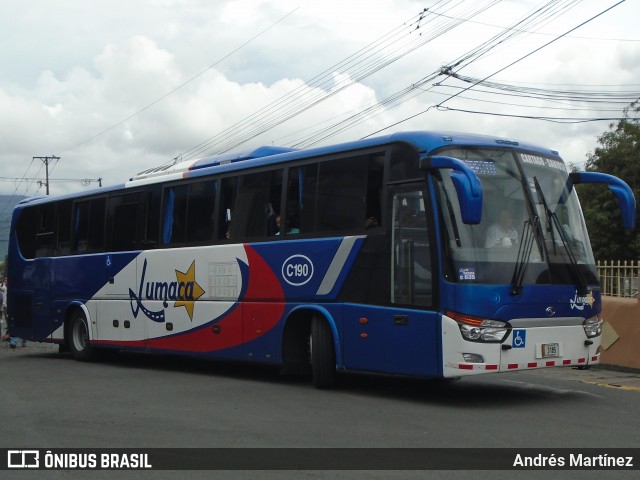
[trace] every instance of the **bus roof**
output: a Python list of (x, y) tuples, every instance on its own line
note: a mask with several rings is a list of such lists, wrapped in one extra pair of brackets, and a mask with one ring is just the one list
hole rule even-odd
[[(396, 143), (404, 143), (412, 145), (418, 152), (425, 155), (440, 147), (458, 145), (484, 147), (515, 147), (551, 157), (559, 158), (558, 152), (546, 148), (509, 139), (485, 135), (440, 131), (405, 131), (377, 137), (303, 150), (284, 147), (262, 146), (249, 151), (233, 152), (165, 165), (146, 170), (137, 174), (124, 183), (83, 192), (54, 197), (58, 199), (73, 198), (128, 188), (137, 186), (231, 171), (313, 157), (321, 156)], [(24, 199), (20, 204), (31, 203), (43, 203), (53, 199), (50, 197)]]
[(453, 132), (417, 131), (406, 131), (378, 137), (304, 150), (282, 149), (275, 147), (261, 147), (254, 152), (263, 151), (262, 155), (238, 157), (235, 161), (244, 160), (241, 164), (232, 164), (228, 161), (224, 161), (227, 155), (207, 157), (196, 162), (196, 168), (192, 167), (185, 173), (184, 177), (197, 176), (214, 173), (218, 173), (295, 160), (320, 156), (385, 145), (393, 143), (404, 143), (412, 145), (419, 153), (427, 154), (440, 147), (458, 145), (484, 147), (514, 147), (560, 159), (558, 152), (542, 147), (513, 140), (491, 136)]

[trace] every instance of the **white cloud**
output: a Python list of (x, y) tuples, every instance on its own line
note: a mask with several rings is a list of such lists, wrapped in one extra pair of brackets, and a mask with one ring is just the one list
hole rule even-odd
[[(327, 69), (392, 30), (427, 6), (410, 0), (384, 0), (379, 2), (238, 0), (229, 2), (202, 2), (187, 0), (120, 1), (99, 3), (67, 0), (61, 5), (42, 0), (29, 0), (16, 7), (12, 1), (0, 4), (0, 24), (6, 40), (0, 40), (0, 138), (4, 139), (0, 159), (4, 177), (22, 177), (35, 156), (58, 154), (61, 158), (52, 174), (60, 178), (103, 178), (105, 184), (122, 182), (138, 171), (167, 161), (232, 126), (298, 88), (310, 99), (354, 78), (347, 68)], [(498, 75), (497, 79), (535, 83), (639, 84), (640, 42), (596, 41), (593, 36), (632, 39), (638, 35), (634, 25), (640, 9), (630, 1), (577, 33), (592, 39), (566, 38)], [(248, 145), (291, 142), (379, 100), (419, 80), (496, 33), (497, 27), (468, 23), (333, 97), (250, 141)], [(500, 135), (549, 146), (560, 151), (570, 161), (582, 162), (595, 145), (597, 136), (607, 128), (607, 122), (576, 126), (432, 110), (385, 132), (414, 129), (460, 130)], [(412, 116), (445, 99), (441, 94), (425, 93), (393, 109), (388, 109), (324, 143), (355, 139)], [(518, 44), (502, 48), (462, 73), (482, 78), (552, 37), (531, 35)], [(485, 23), (507, 26), (527, 11), (534, 2), (505, 2), (484, 17)], [(589, 0), (556, 25), (545, 26), (545, 33), (558, 33), (605, 7), (599, 0)], [(445, 104), (450, 107), (489, 110), (499, 113), (527, 114), (532, 109), (498, 104), (482, 104), (460, 98)], [(138, 115), (134, 115), (236, 49), (235, 53)], [(331, 77), (330, 83), (308, 87), (303, 83), (326, 70)], [(83, 189), (80, 183), (52, 183), (52, 193)], [(244, 43), (289, 13), (292, 14), (243, 47)], [(0, 193), (13, 193), (14, 182), (0, 182)], [(548, 114), (567, 115), (559, 106)], [(33, 164), (29, 176), (38, 170)]]

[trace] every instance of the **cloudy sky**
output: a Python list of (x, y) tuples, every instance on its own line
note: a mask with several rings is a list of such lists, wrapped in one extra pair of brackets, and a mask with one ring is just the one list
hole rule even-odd
[[(468, 131), (496, 135), (544, 145), (559, 151), (568, 162), (581, 165), (611, 121), (590, 119), (620, 117), (626, 102), (640, 91), (640, 2), (629, 0), (602, 14), (620, 0), (513, 0), (428, 0), (263, 0), (116, 0), (89, 2), (82, 0), (0, 0), (0, 194), (43, 195), (44, 163), (32, 157), (59, 156), (60, 160), (51, 162), (50, 193), (55, 194), (87, 189), (81, 180), (101, 178), (104, 185), (121, 183), (139, 171), (173, 160), (267, 144), (305, 147), (357, 139), (369, 135), (419, 129)], [(446, 67), (457, 76), (469, 77), (471, 84), (439, 73)], [(480, 84), (464, 91), (476, 81), (485, 79), (501, 86)], [(532, 118), (545, 117), (563, 121), (544, 121)]]

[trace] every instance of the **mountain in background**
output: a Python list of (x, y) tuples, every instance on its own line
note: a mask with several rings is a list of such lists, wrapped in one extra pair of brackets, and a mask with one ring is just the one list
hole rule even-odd
[(17, 203), (27, 197), (16, 195), (0, 195), (0, 261), (3, 261), (8, 252), (8, 243), (11, 219), (13, 209)]

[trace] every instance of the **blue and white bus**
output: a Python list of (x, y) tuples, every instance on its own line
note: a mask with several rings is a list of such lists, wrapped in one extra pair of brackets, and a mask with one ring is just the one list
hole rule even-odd
[(32, 340), (58, 343), (80, 361), (92, 359), (103, 349), (168, 353), (274, 364), (291, 371), (310, 371), (317, 388), (333, 386), (338, 372), (368, 372), (425, 377), (457, 377), (475, 374), (568, 365), (586, 366), (600, 362), (601, 299), (594, 259), (574, 184), (605, 183), (618, 198), (626, 228), (635, 225), (635, 200), (628, 185), (614, 176), (590, 172), (569, 173), (558, 152), (503, 138), (440, 132), (408, 132), (308, 150), (264, 147), (245, 153), (204, 158), (141, 172), (124, 184), (75, 195), (24, 200), (13, 212), (9, 252), (9, 324), (12, 334)]

